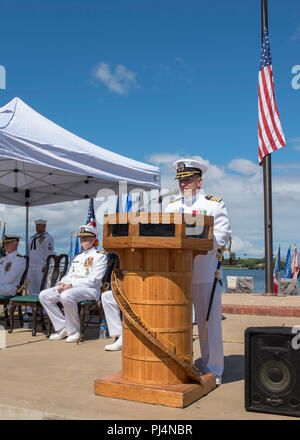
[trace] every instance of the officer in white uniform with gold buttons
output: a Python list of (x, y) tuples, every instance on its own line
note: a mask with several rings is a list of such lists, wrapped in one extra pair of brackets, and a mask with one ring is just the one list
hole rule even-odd
[(6, 256), (0, 258), (0, 295), (9, 297), (11, 296), (15, 296), (17, 287), (20, 282), (26, 266), (26, 262), (25, 258), (17, 253), (18, 245), (20, 236), (16, 235), (4, 235), (4, 241)]
[[(221, 198), (216, 197), (200, 193), (200, 189), (202, 184), (202, 175), (207, 171), (207, 167), (196, 160), (186, 159), (175, 161), (173, 165), (176, 171), (176, 177), (179, 181), (179, 188), (182, 196), (168, 204), (166, 208), (166, 212), (181, 212), (193, 214), (204, 214), (214, 217), (214, 248), (205, 255), (199, 255), (195, 257), (192, 280), (193, 300), (198, 327), (202, 362), (203, 373), (212, 373), (216, 375), (216, 382), (218, 386), (221, 383), (224, 363), (221, 320), (222, 322), (222, 308), (221, 297), (222, 291), (220, 283), (218, 281), (215, 292), (207, 329), (207, 336), (206, 341), (202, 339), (206, 317), (210, 299), (218, 261), (217, 257), (218, 249), (225, 245), (230, 238), (230, 227), (229, 220), (226, 208)], [(222, 280), (222, 271), (218, 277)]]
[(36, 233), (31, 236), (29, 240), (29, 268), (27, 277), (29, 282), (29, 295), (38, 295), (40, 291), (40, 288), (46, 264), (47, 257), (52, 254), (54, 254), (54, 240), (52, 236), (46, 231), (47, 220), (37, 219), (35, 221), (36, 229)]
[[(97, 251), (94, 246), (97, 239), (97, 229), (89, 225), (84, 225), (79, 228), (80, 245), (84, 251), (75, 257), (72, 262), (69, 271), (61, 280), (57, 286), (42, 291), (39, 296), (39, 300), (45, 309), (52, 323), (56, 333), (50, 336), (50, 339), (55, 340), (62, 339), (67, 337), (66, 342), (75, 342), (79, 340), (80, 334), (80, 323), (78, 313), (78, 303), (85, 300), (98, 300), (100, 295), (100, 289), (102, 284), (102, 280), (107, 270), (107, 256), (102, 252)], [(59, 301), (64, 307), (64, 315), (57, 304)]]

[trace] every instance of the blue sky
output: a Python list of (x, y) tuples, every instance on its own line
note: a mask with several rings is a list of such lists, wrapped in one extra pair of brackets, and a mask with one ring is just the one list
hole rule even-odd
[[(257, 83), (260, 52), (260, 1), (215, 0), (211, 2), (184, 0), (138, 0), (37, 1), (2, 1), (0, 23), (0, 64), (6, 69), (6, 89), (0, 89), (0, 106), (17, 96), (43, 115), (76, 134), (96, 144), (132, 158), (157, 164), (161, 167), (164, 187), (174, 187), (171, 162), (180, 157), (201, 157), (210, 166), (205, 185), (205, 192), (223, 196), (230, 215), (235, 248), (238, 254), (263, 255), (263, 213), (261, 168), (257, 164)], [(300, 64), (300, 9), (298, 0), (291, 0), (286, 4), (279, 0), (272, 0), (269, 4), (269, 30), (275, 86), (275, 95), (288, 147), (272, 154), (273, 180), (273, 227), (274, 249), (280, 242), (283, 247), (300, 240), (299, 223), (300, 181), (300, 89), (292, 88), (292, 67)], [(66, 212), (73, 218), (76, 209), (76, 220), (85, 223), (88, 202), (49, 207), (49, 230), (57, 239), (57, 249), (64, 250), (68, 244), (66, 227), (60, 228)], [(1, 206), (0, 219), (6, 220), (12, 230), (21, 229), (20, 209)], [(32, 209), (31, 219), (46, 213), (44, 207)], [(75, 231), (76, 223), (70, 225)]]

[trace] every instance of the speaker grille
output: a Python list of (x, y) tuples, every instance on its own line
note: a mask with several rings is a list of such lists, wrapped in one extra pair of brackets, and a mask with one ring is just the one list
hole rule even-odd
[(252, 327), (245, 330), (245, 410), (295, 416), (300, 417), (300, 350), (294, 349), (292, 342), (294, 336), (293, 327)]
[(291, 375), (290, 370), (286, 364), (281, 360), (275, 360), (271, 359), (262, 363), (259, 369), (259, 383), (267, 390), (273, 393), (279, 393), (283, 392), (290, 386), (291, 382)]

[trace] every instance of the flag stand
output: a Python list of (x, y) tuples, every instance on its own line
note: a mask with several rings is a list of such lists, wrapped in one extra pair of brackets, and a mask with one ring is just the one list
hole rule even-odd
[[(264, 212), (265, 234), (265, 294), (273, 294), (273, 254), (272, 219), (272, 193), (271, 170), (271, 154), (269, 154), (264, 157), (263, 162), (263, 172), (264, 194)], [(267, 0), (261, 0), (261, 20), (262, 40), (263, 42), (264, 30), (268, 29)]]

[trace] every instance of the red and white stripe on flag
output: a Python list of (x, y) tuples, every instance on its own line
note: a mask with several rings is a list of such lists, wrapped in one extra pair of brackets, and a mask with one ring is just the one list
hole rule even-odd
[(285, 146), (285, 140), (281, 124), (275, 99), (271, 56), (268, 33), (267, 29), (265, 27), (263, 35), (259, 73), (258, 102), (258, 132), (259, 154), (259, 164), (262, 165), (263, 159), (265, 156)]
[(278, 278), (276, 274), (274, 274), (273, 277), (273, 292), (274, 294), (278, 294), (279, 287), (279, 283)]
[(297, 248), (295, 244), (295, 247), (293, 259), (291, 269), (291, 278), (296, 279), (298, 278), (298, 272), (299, 270), (297, 256)]
[(268, 65), (259, 71), (258, 105), (258, 128), (259, 150), (259, 164), (262, 165), (263, 158), (270, 153), (279, 149), (286, 145), (285, 143), (285, 139), (281, 124), (275, 99), (274, 90), (272, 66)]

